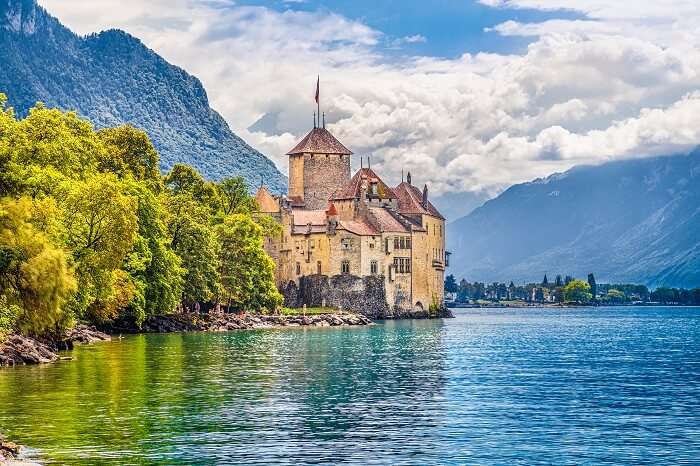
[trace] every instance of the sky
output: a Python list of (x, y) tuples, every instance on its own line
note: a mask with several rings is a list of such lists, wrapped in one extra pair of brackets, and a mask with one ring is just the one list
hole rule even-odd
[(390, 184), (399, 181), (401, 170), (412, 171), (413, 178), (429, 184), (433, 193), (495, 195), (512, 184), (567, 170), (575, 165), (686, 152), (700, 142), (700, 3), (696, 0), (402, 0), (239, 0), (38, 0), (42, 5), (80, 35), (112, 28), (125, 29), (168, 60), (198, 77), (206, 87), (212, 107), (223, 115), (234, 132), (276, 162), (281, 171), (287, 172), (286, 152), (313, 126), (315, 79), (321, 75), (321, 106), (330, 130), (357, 155), (372, 157), (372, 165)]

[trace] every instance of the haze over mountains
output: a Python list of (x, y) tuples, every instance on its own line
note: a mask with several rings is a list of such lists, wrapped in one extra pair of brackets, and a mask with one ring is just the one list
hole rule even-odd
[(496, 198), (448, 226), (448, 249), (453, 252), (450, 272), (473, 281), (540, 281), (544, 273), (558, 273), (584, 277), (592, 271), (599, 282), (630, 282), (658, 286), (697, 287), (700, 283), (700, 148), (689, 154), (609, 163), (601, 166), (581, 166), (564, 173), (513, 186)]
[(207, 95), (200, 81), (183, 70), (170, 64), (135, 38), (120, 30), (111, 30), (84, 37), (77, 36), (32, 0), (0, 0), (0, 92), (7, 94), (9, 104), (23, 117), (38, 100), (50, 107), (76, 111), (99, 127), (114, 126), (129, 123), (147, 131), (161, 155), (161, 167), (165, 172), (178, 162), (188, 163), (209, 179), (240, 175), (245, 177), (253, 187), (263, 181), (275, 192), (286, 192), (286, 179), (270, 160), (232, 133), (224, 119), (209, 106)]

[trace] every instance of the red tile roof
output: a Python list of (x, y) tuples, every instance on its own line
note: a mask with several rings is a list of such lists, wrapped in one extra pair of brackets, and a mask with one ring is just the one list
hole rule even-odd
[(347, 185), (334, 193), (331, 197), (332, 200), (343, 200), (359, 198), (363, 176), (367, 179), (368, 185), (373, 181), (377, 181), (377, 189), (378, 197), (382, 199), (394, 199), (397, 197), (391, 188), (383, 182), (375, 172), (369, 168), (362, 168), (355, 174)]
[(436, 208), (428, 201), (427, 209), (423, 207), (422, 203), (423, 199), (423, 194), (418, 188), (405, 182), (403, 182), (393, 190), (398, 199), (398, 209), (399, 213), (408, 215), (413, 214), (423, 214), (432, 216), (444, 220), (444, 218)]
[(292, 234), (299, 234), (322, 233), (327, 230), (326, 224), (327, 218), (324, 210), (315, 210), (293, 209), (292, 213), (293, 217)]
[(381, 232), (410, 232), (409, 228), (399, 221), (388, 209), (380, 207), (370, 207), (369, 210), (375, 221), (377, 226)]
[(326, 212), (323, 210), (313, 210), (297, 209), (293, 209), (292, 213), (294, 222), (294, 225), (307, 225), (310, 223), (313, 225), (324, 225), (325, 227), (327, 221), (326, 216)]
[(372, 226), (372, 225), (365, 221), (340, 221), (338, 225), (338, 229), (344, 229), (360, 236), (375, 236), (381, 233)]
[(336, 154), (349, 155), (353, 154), (328, 131), (324, 128), (314, 128), (291, 150), (286, 155), (294, 155), (306, 153), (323, 154)]

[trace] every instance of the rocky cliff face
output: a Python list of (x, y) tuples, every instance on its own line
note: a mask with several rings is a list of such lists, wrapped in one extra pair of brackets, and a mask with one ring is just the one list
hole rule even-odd
[(453, 253), (450, 272), (470, 280), (491, 281), (539, 281), (544, 274), (569, 274), (584, 278), (592, 271), (600, 282), (631, 282), (657, 286), (700, 287), (700, 149), (690, 154), (610, 163), (595, 167), (577, 167), (565, 173), (514, 186), (465, 217), (448, 226), (448, 247)]
[(49, 106), (75, 111), (102, 127), (130, 123), (147, 131), (161, 155), (161, 167), (165, 172), (178, 162), (189, 163), (210, 180), (242, 174), (253, 187), (264, 181), (275, 193), (286, 191), (286, 178), (276, 168), (272, 162), (233, 133), (220, 115), (209, 107), (207, 95), (200, 81), (183, 70), (170, 64), (135, 38), (122, 31), (112, 30), (80, 38), (31, 0), (0, 0), (0, 91), (8, 96), (9, 102), (22, 117), (38, 100)]

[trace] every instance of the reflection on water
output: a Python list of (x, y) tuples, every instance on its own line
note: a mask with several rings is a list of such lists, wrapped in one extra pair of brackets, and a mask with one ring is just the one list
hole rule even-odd
[(97, 462), (132, 463), (330, 463), (453, 464), (672, 463), (697, 460), (700, 450), (700, 309), (627, 308), (598, 310), (515, 310), (463, 311), (455, 320), (386, 322), (370, 328), (297, 329), (223, 333), (132, 336), (121, 341), (82, 347), (73, 352), (74, 361), (0, 371), (0, 429), (13, 439), (39, 449), (48, 462), (93, 464)]

